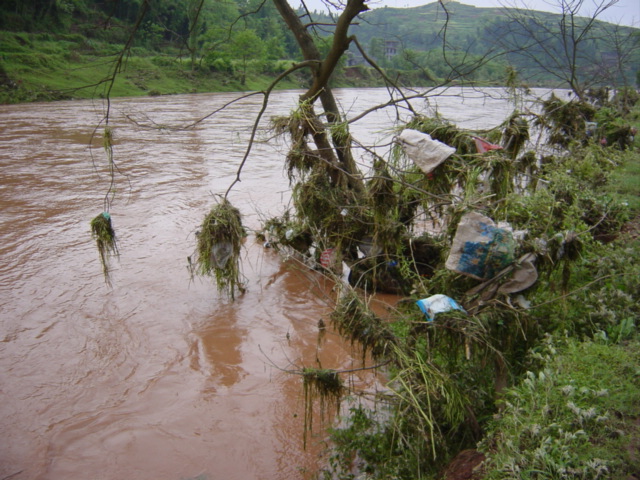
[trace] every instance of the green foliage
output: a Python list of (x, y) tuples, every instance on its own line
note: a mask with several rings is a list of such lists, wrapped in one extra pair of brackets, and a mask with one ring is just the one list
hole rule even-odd
[(549, 143), (562, 147), (566, 147), (573, 141), (579, 142), (586, 139), (587, 134), (585, 122), (590, 122), (594, 120), (596, 110), (591, 104), (579, 100), (564, 102), (553, 94), (546, 100), (542, 104), (543, 116), (538, 118), (538, 124), (547, 130), (549, 134)]
[(504, 128), (502, 132), (503, 144), (505, 150), (511, 159), (514, 160), (518, 158), (527, 141), (530, 139), (529, 124), (525, 116), (516, 111), (508, 117), (504, 124)]
[(363, 227), (357, 211), (349, 215), (344, 215), (344, 210), (353, 203), (353, 193), (349, 191), (333, 188), (326, 172), (314, 172), (306, 181), (297, 183), (294, 188), (293, 194), (298, 216), (304, 220), (304, 224), (317, 237), (321, 237), (323, 243), (318, 245), (323, 250), (330, 247), (348, 250), (352, 242), (361, 237), (358, 233)]
[[(262, 49), (265, 53), (254, 58), (273, 61), (300, 58), (293, 35), (285, 26), (272, 2), (231, 2), (188, 0), (177, 2), (162, 0), (146, 3), (133, 0), (121, 0), (113, 4), (88, 0), (69, 0), (53, 2), (8, 0), (0, 8), (0, 28), (14, 32), (41, 33), (40, 43), (46, 34), (53, 43), (59, 41), (61, 36), (81, 35), (95, 41), (112, 43), (118, 51), (127, 41), (131, 28), (137, 21), (143, 4), (149, 9), (133, 41), (133, 46), (147, 49), (150, 55), (160, 52), (187, 55), (190, 60), (183, 65), (187, 70), (196, 71), (204, 59), (216, 72), (233, 73), (218, 62), (212, 65), (228, 49), (236, 51), (231, 59), (242, 65), (242, 71), (251, 66), (243, 54)], [(472, 81), (487, 84), (503, 84), (504, 71), (510, 65), (499, 55), (486, 56), (491, 51), (505, 19), (492, 8), (481, 9), (461, 4), (447, 4), (446, 15), (438, 2), (410, 9), (376, 9), (362, 14), (365, 20), (352, 26), (352, 33), (358, 36), (361, 44), (368, 46), (369, 54), (388, 70), (389, 77), (397, 77), (399, 83), (412, 86), (429, 85), (444, 81)], [(613, 51), (612, 34), (605, 35), (602, 25), (598, 24), (592, 51)], [(245, 30), (255, 32), (257, 42), (249, 49), (238, 51), (233, 45), (237, 35)], [(638, 52), (630, 48), (630, 52), (622, 52), (629, 61), (622, 62), (624, 78), (633, 77), (638, 64)], [(535, 64), (515, 60), (511, 54), (510, 59), (522, 78), (531, 79)], [(399, 55), (387, 57), (384, 53), (384, 42), (391, 38), (400, 39)], [(331, 39), (329, 31), (315, 29), (321, 52), (326, 52)], [(341, 67), (332, 80), (332, 84), (351, 85), (355, 78), (345, 78)], [(220, 80), (209, 85), (209, 89), (227, 91), (230, 85)], [(117, 95), (139, 95), (146, 92), (138, 89), (117, 89)], [(314, 21), (329, 23), (334, 21), (325, 14), (315, 13)], [(85, 52), (77, 39), (68, 38), (75, 46), (66, 52)], [(442, 50), (443, 30), (446, 21), (446, 48)], [(382, 85), (378, 79), (367, 79), (367, 85)], [(549, 84), (549, 76), (535, 80), (539, 84)], [(618, 32), (620, 39), (629, 35), (625, 27)], [(155, 88), (160, 93), (174, 93), (174, 89)], [(190, 85), (184, 91), (207, 91)], [(558, 18), (551, 14), (540, 14), (544, 20)], [(26, 93), (18, 97), (23, 101), (32, 97)], [(86, 66), (88, 59), (84, 58), (78, 64)], [(73, 70), (66, 66), (60, 72)], [(241, 15), (243, 22), (235, 22)]]
[[(640, 310), (637, 300), (640, 290), (640, 269), (636, 263), (627, 261), (635, 255), (639, 246), (637, 240), (627, 246), (594, 244), (580, 262), (576, 263), (570, 290), (573, 294), (556, 305), (546, 304), (536, 310), (536, 315), (543, 318), (547, 315), (552, 318), (556, 318), (556, 329), (565, 330), (578, 335), (597, 336), (601, 338), (621, 338), (621, 332), (626, 330), (629, 325), (628, 321), (638, 318)], [(537, 293), (540, 303), (544, 302), (542, 293)], [(620, 326), (627, 321), (627, 327)], [(554, 283), (558, 279), (551, 278)]]
[[(113, 73), (114, 62), (122, 48), (121, 44), (109, 43), (77, 34), (49, 35), (50, 40), (42, 40), (38, 34), (16, 34), (0, 31), (0, 49), (4, 52), (0, 62), (0, 103), (14, 103), (75, 98), (92, 98), (104, 95), (108, 81)], [(110, 92), (111, 96), (130, 96), (243, 90), (239, 78), (229, 75), (242, 67), (237, 60), (212, 56), (212, 66), (207, 59), (203, 64), (209, 68), (190, 71), (190, 62), (181, 61), (169, 48), (162, 56), (157, 52), (136, 47), (127, 58), (122, 74), (117, 76)], [(259, 63), (252, 73), (250, 60), (247, 64), (247, 81), (257, 88), (262, 88), (273, 81), (273, 71), (280, 73), (291, 65), (287, 62)], [(291, 78), (279, 83), (278, 88), (298, 88), (297, 78)]]
[[(276, 10), (270, 3), (242, 6), (253, 13), (245, 18), (245, 29), (239, 31), (237, 21), (241, 9), (239, 3), (206, 1), (181, 2), (155, 1), (148, 4), (149, 10), (134, 37), (132, 46), (127, 53), (125, 69), (131, 81), (118, 78), (110, 92), (110, 96), (123, 96), (215, 91), (235, 91), (248, 88), (243, 83), (260, 88), (271, 83), (274, 69), (283, 70), (281, 66), (266, 65), (261, 60), (267, 58), (272, 61), (297, 55), (291, 33), (286, 29)], [(31, 1), (11, 9), (3, 4), (0, 8), (0, 18), (4, 19), (5, 7), (12, 16), (24, 16), (23, 20), (7, 23), (4, 27), (17, 32), (0, 32), (0, 49), (3, 53), (1, 65), (7, 77), (0, 78), (0, 102), (11, 103), (26, 101), (94, 97), (103, 94), (102, 82), (108, 82), (113, 72), (115, 58), (129, 40), (129, 33), (140, 12), (141, 1), (120, 1), (112, 6), (87, 0), (75, 0), (71, 2), (45, 2), (54, 9), (34, 7)], [(154, 57), (154, 70), (150, 82), (145, 71), (137, 72), (140, 61), (134, 57)], [(187, 46), (189, 61), (158, 62), (158, 54), (176, 59)], [(250, 49), (237, 44), (248, 31), (257, 32)], [(298, 86), (296, 78), (281, 83), (277, 88), (290, 88)], [(66, 23), (57, 21), (63, 17), (67, 19), (73, 18), (73, 34)], [(200, 71), (203, 61), (216, 75)], [(227, 75), (236, 71), (242, 72), (237, 79)], [(192, 73), (186, 79), (183, 70), (188, 70)], [(201, 9), (197, 15), (195, 9), (201, 5)]]
[(535, 180), (537, 187), (531, 195), (514, 194), (510, 197), (504, 210), (505, 219), (512, 223), (514, 228), (527, 230), (531, 238), (550, 238), (560, 232), (570, 230), (581, 232), (588, 231), (591, 236), (605, 235), (617, 232), (628, 218), (626, 205), (620, 200), (596, 191), (606, 185), (610, 176), (625, 155), (593, 144), (584, 147), (578, 146), (563, 155), (545, 159)]
[[(521, 79), (532, 85), (558, 86), (558, 69), (548, 66), (556, 64), (573, 46), (571, 40), (560, 35), (561, 15), (524, 9), (518, 10), (495, 8), (480, 8), (456, 2), (444, 3), (432, 2), (422, 6), (411, 8), (377, 8), (362, 15), (364, 20), (352, 29), (362, 45), (368, 46), (369, 53), (385, 67), (405, 68), (410, 63), (415, 69), (428, 66), (435, 78), (452, 79), (461, 74), (468, 80), (505, 84), (503, 73), (508, 65), (518, 71)], [(580, 47), (577, 52), (577, 75), (580, 80), (596, 77), (596, 83), (620, 86), (632, 85), (637, 76), (640, 60), (639, 38), (632, 27), (615, 27), (597, 20), (589, 34), (577, 38)], [(412, 52), (409, 59), (400, 54), (388, 59), (384, 56), (384, 42), (391, 39), (398, 40), (403, 50)], [(598, 61), (597, 52), (614, 52), (618, 57), (612, 65), (593, 67)], [(514, 21), (520, 17), (527, 18), (523, 26)], [(511, 39), (511, 48), (497, 47)], [(493, 56), (500, 50), (506, 55)], [(515, 41), (519, 47), (513, 48)]]
[[(331, 437), (337, 448), (332, 451), (324, 477), (326, 479), (352, 480), (355, 476), (354, 471), (362, 471), (370, 474), (375, 471), (375, 467), (369, 467), (375, 465), (383, 458), (389, 458), (394, 446), (388, 444), (390, 436), (386, 434), (381, 419), (377, 417), (375, 412), (362, 406), (357, 406), (350, 409), (349, 420), (349, 425), (344, 428), (330, 429)], [(389, 462), (382, 466), (385, 475), (391, 475)], [(354, 459), (352, 453), (358, 451), (358, 458)]]
[[(364, 473), (369, 479), (410, 478), (429, 478), (437, 472), (443, 458), (434, 459), (435, 455), (445, 455), (443, 437), (454, 430), (465, 418), (464, 394), (458, 390), (453, 380), (421, 356), (410, 354), (402, 355), (405, 363), (394, 377), (392, 395), (387, 394), (378, 399), (375, 410), (361, 405), (352, 408), (344, 426), (331, 430), (332, 441), (335, 445), (325, 472), (325, 478), (352, 479)], [(443, 419), (448, 419), (451, 423), (445, 424)]]
[(606, 140), (606, 144), (616, 147), (620, 149), (624, 149), (631, 145), (631, 139), (633, 136), (632, 127), (620, 114), (619, 110), (609, 107), (603, 107), (598, 110), (595, 116), (595, 120), (598, 125), (598, 131), (603, 139)]
[(484, 464), (485, 479), (556, 479), (577, 478), (581, 479), (624, 478), (640, 468), (639, 460), (631, 456), (627, 446), (640, 432), (635, 420), (640, 413), (637, 401), (640, 393), (638, 344), (632, 344), (625, 347), (569, 341), (559, 347), (550, 342), (536, 357), (544, 363), (538, 373), (528, 372), (519, 383), (505, 394), (501, 411), (489, 425), (487, 436), (480, 446), (489, 459)]
[(241, 64), (241, 69), (242, 75), (241, 80), (241, 84), (245, 85), (247, 69), (250, 60), (258, 60), (263, 58), (265, 54), (265, 46), (254, 30), (248, 29), (244, 29), (232, 35), (230, 43), (227, 44), (224, 52), (231, 58), (239, 59)]
[[(365, 474), (370, 478), (434, 478), (445, 462), (460, 449), (473, 447), (482, 428), (489, 426), (491, 434), (484, 444), (491, 459), (485, 470), (487, 478), (619, 478), (608, 474), (632, 471), (618, 453), (625, 440), (618, 434), (625, 429), (611, 413), (619, 407), (609, 398), (593, 394), (603, 389), (581, 377), (583, 354), (590, 365), (598, 362), (609, 363), (607, 347), (622, 347), (637, 336), (637, 319), (640, 314), (640, 269), (631, 259), (638, 256), (638, 240), (621, 233), (631, 216), (623, 198), (637, 197), (638, 189), (629, 188), (624, 197), (614, 195), (610, 179), (622, 165), (630, 175), (638, 152), (599, 144), (584, 137), (582, 142), (561, 142), (568, 147), (556, 156), (539, 159), (529, 152), (512, 157), (513, 151), (477, 154), (470, 133), (442, 120), (417, 117), (409, 125), (458, 148), (456, 155), (427, 175), (400, 162), (401, 156), (374, 163), (373, 178), (367, 185), (372, 199), (367, 205), (375, 222), (378, 210), (393, 218), (401, 204), (417, 200), (425, 211), (432, 209), (448, 220), (451, 228), (444, 237), (429, 277), (406, 275), (412, 282), (412, 295), (401, 302), (387, 331), (393, 348), (384, 355), (390, 362), (388, 387), (395, 396), (376, 405), (376, 412), (366, 412), (362, 406), (352, 412), (353, 418), (345, 420), (345, 428), (332, 432), (336, 445), (330, 462), (337, 479)], [(538, 281), (519, 295), (491, 295), (474, 281), (446, 269), (443, 261), (460, 214), (479, 206), (495, 220), (505, 220), (523, 234), (516, 256), (535, 253)], [(535, 363), (529, 353), (539, 351), (547, 332), (591, 340), (583, 346), (575, 339), (571, 355), (558, 374), (554, 365)], [(584, 111), (597, 116), (597, 109), (551, 101), (550, 117), (543, 118), (561, 136), (584, 126)], [(413, 303), (415, 299), (444, 292), (464, 305), (468, 312), (440, 313), (433, 322), (426, 322)], [(495, 131), (484, 134), (507, 145), (511, 137), (528, 137), (528, 126), (517, 113)], [(351, 340), (368, 341), (367, 334), (374, 331), (363, 304), (351, 295), (343, 297), (357, 314), (345, 318), (358, 318), (359, 332)], [(514, 382), (521, 382), (506, 394), (502, 415), (492, 422), (501, 390)], [(436, 210), (429, 194), (451, 195), (451, 204)], [(398, 255), (402, 271), (413, 269), (402, 250)], [(476, 190), (481, 183), (493, 195), (480, 199)], [(525, 173), (533, 185), (517, 185)], [(555, 382), (563, 374), (570, 389)], [(580, 394), (565, 398), (573, 387)], [(347, 312), (341, 302), (336, 312)], [(629, 184), (637, 184), (637, 172)], [(551, 104), (567, 111), (558, 113)], [(635, 383), (633, 395), (637, 395), (637, 372)]]
[(607, 194), (621, 203), (628, 206), (631, 217), (640, 214), (640, 197), (637, 193), (640, 189), (640, 162), (637, 161), (637, 151), (629, 150), (620, 154), (619, 159), (619, 167), (610, 173), (608, 177), (608, 182), (605, 187)]
[[(395, 352), (398, 363), (398, 367), (390, 379), (389, 385), (394, 395), (398, 397), (399, 415), (418, 432), (422, 432), (429, 447), (428, 450), (434, 460), (445, 446), (449, 444), (442, 439), (449, 433), (455, 432), (466, 418), (467, 414), (468, 399), (448, 370), (443, 368), (418, 349), (412, 351), (399, 348)], [(419, 452), (415, 451), (414, 455), (419, 456)]]

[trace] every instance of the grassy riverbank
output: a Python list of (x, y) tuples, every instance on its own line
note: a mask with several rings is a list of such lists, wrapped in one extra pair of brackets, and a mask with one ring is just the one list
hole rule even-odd
[[(193, 69), (189, 60), (177, 50), (171, 49), (161, 54), (140, 48), (133, 48), (130, 55), (122, 57), (120, 47), (116, 44), (88, 38), (78, 34), (25, 33), (0, 31), (0, 103), (16, 103), (106, 97), (148, 96), (192, 93), (253, 91), (266, 89), (277, 76), (291, 66), (292, 60), (250, 62), (244, 82), (240, 71), (230, 67), (231, 71), (221, 72), (198, 65)], [(342, 70), (334, 82), (335, 86), (345, 87), (360, 86), (382, 86), (380, 78), (369, 69), (362, 67)], [(303, 88), (307, 79), (304, 73), (295, 73), (278, 83), (277, 89), (292, 89)], [(421, 81), (418, 73), (407, 73), (403, 76), (409, 81)]]
[[(133, 56), (120, 58), (120, 51), (117, 45), (89, 39), (80, 35), (61, 35), (0, 32), (0, 49), (2, 56), (0, 67), (0, 103), (11, 103), (104, 97), (108, 94), (113, 97), (252, 90), (263, 88), (272, 80), (268, 75), (248, 76), (245, 86), (234, 75), (197, 70), (191, 71), (185, 59), (180, 59), (176, 51), (166, 55), (153, 54), (147, 51), (134, 49)], [(289, 80), (282, 83), (281, 88), (296, 88), (300, 86)], [(120, 73), (114, 77), (114, 71), (121, 61)]]
[[(294, 60), (250, 60), (245, 71), (238, 61), (223, 62), (224, 72), (197, 62), (193, 67), (188, 56), (174, 47), (167, 47), (162, 53), (134, 46), (126, 56), (122, 54), (123, 45), (77, 34), (35, 33), (0, 31), (0, 104), (92, 98), (150, 96), (195, 93), (258, 91), (268, 88), (277, 76), (292, 66)], [(380, 87), (385, 85), (384, 80), (373, 68), (363, 65), (338, 68), (331, 81), (332, 87)], [(416, 87), (434, 85), (434, 80), (422, 70), (387, 69), (387, 75), (400, 85)], [(299, 89), (308, 86), (310, 76), (303, 70), (298, 70), (277, 83), (276, 89)]]

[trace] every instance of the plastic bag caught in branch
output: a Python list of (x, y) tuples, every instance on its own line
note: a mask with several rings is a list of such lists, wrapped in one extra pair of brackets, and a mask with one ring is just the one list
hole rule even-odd
[(406, 155), (426, 174), (431, 172), (453, 154), (456, 150), (455, 148), (447, 145), (437, 140), (432, 139), (430, 135), (413, 129), (404, 129), (397, 138), (398, 143), (401, 145)]
[(459, 310), (466, 313), (463, 307), (458, 304), (454, 299), (442, 294), (437, 294), (427, 298), (419, 300), (416, 303), (420, 309), (426, 316), (429, 321), (433, 321), (437, 313), (442, 313), (454, 310)]
[(481, 280), (492, 279), (495, 275), (514, 261), (516, 243), (510, 231), (499, 227), (489, 218), (477, 212), (470, 212), (463, 216), (458, 225), (449, 256), (445, 264), (447, 269)]
[(477, 149), (478, 153), (485, 153), (489, 151), (496, 150), (501, 150), (504, 148), (499, 145), (493, 144), (487, 140), (476, 136), (472, 136)]

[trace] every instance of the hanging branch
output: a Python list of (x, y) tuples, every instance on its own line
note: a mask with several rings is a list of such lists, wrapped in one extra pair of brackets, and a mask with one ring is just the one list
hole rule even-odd
[(200, 231), (196, 234), (197, 238), (197, 253), (194, 265), (189, 258), (192, 274), (196, 273), (202, 276), (211, 276), (215, 278), (218, 291), (225, 291), (233, 301), (236, 289), (244, 293), (244, 287), (241, 277), (239, 258), (242, 242), (246, 234), (242, 223), (240, 211), (232, 205), (225, 197), (218, 204), (213, 207), (203, 220)]
[(296, 369), (284, 369), (272, 362), (259, 345), (258, 347), (261, 352), (267, 359), (269, 364), (276, 369), (288, 374), (301, 375), (303, 380), (304, 404), (303, 446), (306, 450), (307, 440), (307, 434), (312, 431), (313, 423), (313, 409), (314, 401), (319, 398), (321, 415), (323, 418), (328, 405), (335, 407), (337, 413), (339, 413), (340, 404), (344, 391), (346, 388), (340, 378), (340, 374), (346, 374), (371, 370), (376, 370), (390, 364), (390, 360), (368, 367), (340, 370), (322, 368), (303, 367)]
[(308, 60), (294, 65), (286, 71), (281, 74), (271, 83), (267, 89), (261, 92), (264, 96), (262, 106), (255, 119), (252, 128), (249, 140), (242, 159), (236, 173), (236, 177), (225, 192), (224, 197), (226, 199), (234, 185), (241, 181), (241, 172), (249, 156), (252, 149), (259, 124), (262, 117), (268, 106), (270, 94), (280, 81), (281, 81), (293, 72), (303, 68), (315, 65), (317, 61)]
[(122, 71), (125, 57), (130, 51), (136, 33), (140, 27), (145, 16), (150, 7), (149, 0), (144, 0), (135, 24), (129, 36), (125, 45), (116, 59), (111, 75), (100, 83), (107, 83), (105, 96), (106, 102), (106, 111), (103, 120), (105, 124), (103, 135), (103, 144), (107, 158), (109, 181), (109, 185), (103, 201), (103, 212), (94, 218), (90, 224), (92, 235), (96, 242), (106, 284), (111, 286), (109, 262), (111, 256), (119, 256), (115, 232), (112, 225), (110, 207), (115, 195), (115, 175), (119, 170), (114, 160), (113, 145), (113, 130), (109, 124), (111, 105), (110, 96), (118, 74)]
[(112, 226), (110, 214), (105, 211), (94, 218), (90, 223), (92, 236), (95, 239), (103, 271), (104, 278), (107, 285), (111, 286), (110, 273), (110, 267), (109, 265), (111, 256), (119, 256), (115, 232)]

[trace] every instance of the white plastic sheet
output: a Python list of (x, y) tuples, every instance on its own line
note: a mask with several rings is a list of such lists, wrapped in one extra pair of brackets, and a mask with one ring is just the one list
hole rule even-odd
[(457, 150), (453, 147), (449, 146), (437, 140), (432, 139), (430, 135), (413, 129), (404, 129), (397, 138), (405, 153), (425, 174), (431, 173), (434, 169), (442, 163)]

